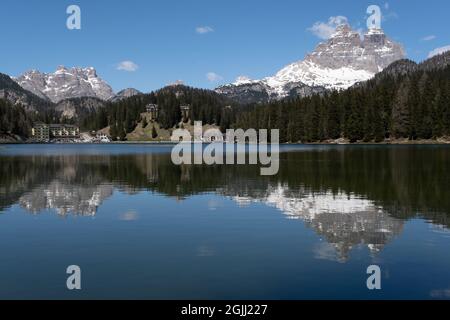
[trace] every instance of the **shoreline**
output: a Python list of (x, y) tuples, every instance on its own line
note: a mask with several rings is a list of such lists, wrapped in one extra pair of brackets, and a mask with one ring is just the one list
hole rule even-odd
[[(378, 142), (357, 142), (353, 143), (347, 142), (318, 142), (306, 143), (300, 142), (294, 143), (290, 142), (286, 143), (280, 143), (280, 146), (284, 145), (288, 146), (292, 145), (331, 146), (351, 146), (378, 145), (382, 146), (395, 145), (450, 145), (450, 139), (439, 139), (437, 140), (418, 140), (414, 141), (406, 140), (398, 140)], [(0, 146), (3, 145), (175, 145), (179, 142), (165, 141), (119, 141), (104, 143), (52, 143), (26, 142), (27, 141), (0, 141)], [(201, 142), (204, 144), (211, 144), (211, 142)]]

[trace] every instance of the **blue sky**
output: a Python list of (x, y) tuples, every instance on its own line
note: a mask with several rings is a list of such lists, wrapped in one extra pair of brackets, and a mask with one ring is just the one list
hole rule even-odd
[[(425, 59), (433, 49), (450, 45), (449, 23), (450, 2), (446, 0), (400, 0), (384, 1), (280, 0), (276, 1), (236, 0), (219, 1), (213, 0), (128, 0), (124, 1), (90, 0), (50, 0), (40, 1), (16, 0), (3, 3), (0, 12), (0, 24), (2, 32), (2, 46), (0, 52), (0, 72), (16, 76), (30, 69), (37, 69), (44, 72), (53, 72), (58, 65), (73, 66), (94, 66), (101, 77), (111, 84), (115, 91), (131, 86), (147, 93), (179, 79), (194, 87), (213, 88), (221, 84), (234, 81), (236, 77), (243, 75), (256, 79), (271, 75), (287, 64), (301, 59), (322, 40), (309, 29), (315, 24), (326, 28), (330, 17), (345, 16), (355, 29), (366, 28), (366, 10), (369, 5), (380, 5), (384, 15), (382, 27), (391, 38), (402, 43), (411, 59), (418, 61)], [(66, 26), (66, 8), (73, 3), (81, 8), (81, 30), (69, 30)], [(120, 62), (129, 61), (120, 67)]]

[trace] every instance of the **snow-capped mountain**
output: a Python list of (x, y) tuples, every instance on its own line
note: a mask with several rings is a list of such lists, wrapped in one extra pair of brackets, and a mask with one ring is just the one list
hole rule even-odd
[(367, 31), (362, 40), (359, 33), (351, 29), (349, 25), (344, 24), (337, 27), (335, 32), (328, 41), (319, 44), (313, 52), (307, 55), (305, 59), (291, 64), (279, 71), (276, 75), (259, 80), (252, 80), (245, 77), (239, 77), (235, 83), (216, 88), (217, 92), (245, 102), (264, 102), (271, 99), (279, 99), (290, 96), (307, 96), (317, 92), (332, 89), (340, 90), (349, 88), (356, 83), (369, 80), (393, 62), (405, 58), (403, 47), (389, 39), (381, 29), (371, 29)]
[(65, 99), (84, 97), (95, 97), (104, 100), (108, 100), (115, 96), (111, 87), (105, 81), (98, 77), (95, 69), (91, 67), (87, 68), (68, 68), (61, 66), (53, 73), (42, 73), (36, 70), (30, 71), (14, 79), (21, 87), (31, 92), (40, 97), (51, 101), (55, 103)]

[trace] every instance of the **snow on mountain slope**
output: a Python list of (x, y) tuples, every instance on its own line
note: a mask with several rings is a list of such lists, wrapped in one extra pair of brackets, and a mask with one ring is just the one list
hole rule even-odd
[(95, 97), (104, 100), (108, 100), (115, 96), (111, 87), (107, 83), (97, 76), (96, 70), (92, 67), (88, 68), (68, 68), (61, 66), (53, 73), (42, 73), (36, 70), (30, 71), (14, 79), (20, 86), (42, 98), (49, 100), (55, 103), (65, 99), (84, 97)]
[[(328, 41), (319, 44), (313, 52), (306, 56), (304, 60), (293, 63), (280, 70), (276, 75), (259, 80), (252, 80), (242, 76), (234, 83), (217, 88), (216, 91), (233, 98), (239, 98), (239, 95), (245, 95), (246, 100), (256, 97), (264, 99), (265, 95), (261, 93), (263, 87), (269, 99), (280, 99), (294, 94), (309, 95), (317, 91), (334, 89), (339, 90), (346, 89), (357, 83), (371, 79), (375, 74), (381, 71), (393, 62), (404, 58), (405, 54), (402, 46), (392, 41), (384, 34), (383, 30), (377, 29), (368, 30), (362, 40), (359, 33), (351, 29), (346, 23), (337, 27), (336, 31)], [(255, 88), (260, 92), (256, 95), (254, 91)], [(292, 90), (299, 87), (303, 90)], [(311, 91), (304, 88), (310, 87)]]

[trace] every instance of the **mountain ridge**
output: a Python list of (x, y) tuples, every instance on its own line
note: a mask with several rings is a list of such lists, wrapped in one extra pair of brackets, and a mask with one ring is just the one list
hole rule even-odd
[(263, 103), (272, 100), (278, 100), (288, 97), (299, 96), (303, 97), (329, 90), (339, 90), (346, 89), (359, 82), (366, 81), (374, 77), (376, 73), (381, 71), (393, 62), (405, 58), (405, 53), (403, 47), (389, 39), (381, 29), (369, 29), (362, 40), (358, 32), (352, 30), (348, 24), (338, 26), (335, 33), (325, 42), (320, 43), (317, 47), (302, 60), (290, 64), (283, 68), (273, 76), (264, 78), (260, 80), (253, 80), (243, 77), (238, 78), (236, 82), (216, 88), (216, 92), (220, 93), (247, 103), (252, 102)]
[(114, 102), (129, 98), (130, 97), (143, 94), (144, 93), (134, 88), (127, 88), (118, 92), (115, 96), (110, 99), (108, 99), (112, 102)]
[(25, 73), (16, 78), (12, 78), (22, 87), (43, 99), (56, 103), (69, 98), (92, 97), (96, 97), (106, 101), (114, 97), (115, 95), (110, 85), (98, 76), (95, 68), (91, 67), (84, 68), (78, 67), (67, 68), (60, 65), (54, 73), (43, 73), (37, 70), (32, 70)]
[(42, 111), (50, 108), (52, 105), (51, 101), (46, 100), (23, 88), (18, 84), (8, 75), (0, 73), (0, 98), (9, 101), (13, 105), (20, 105), (24, 106), (27, 111)]

